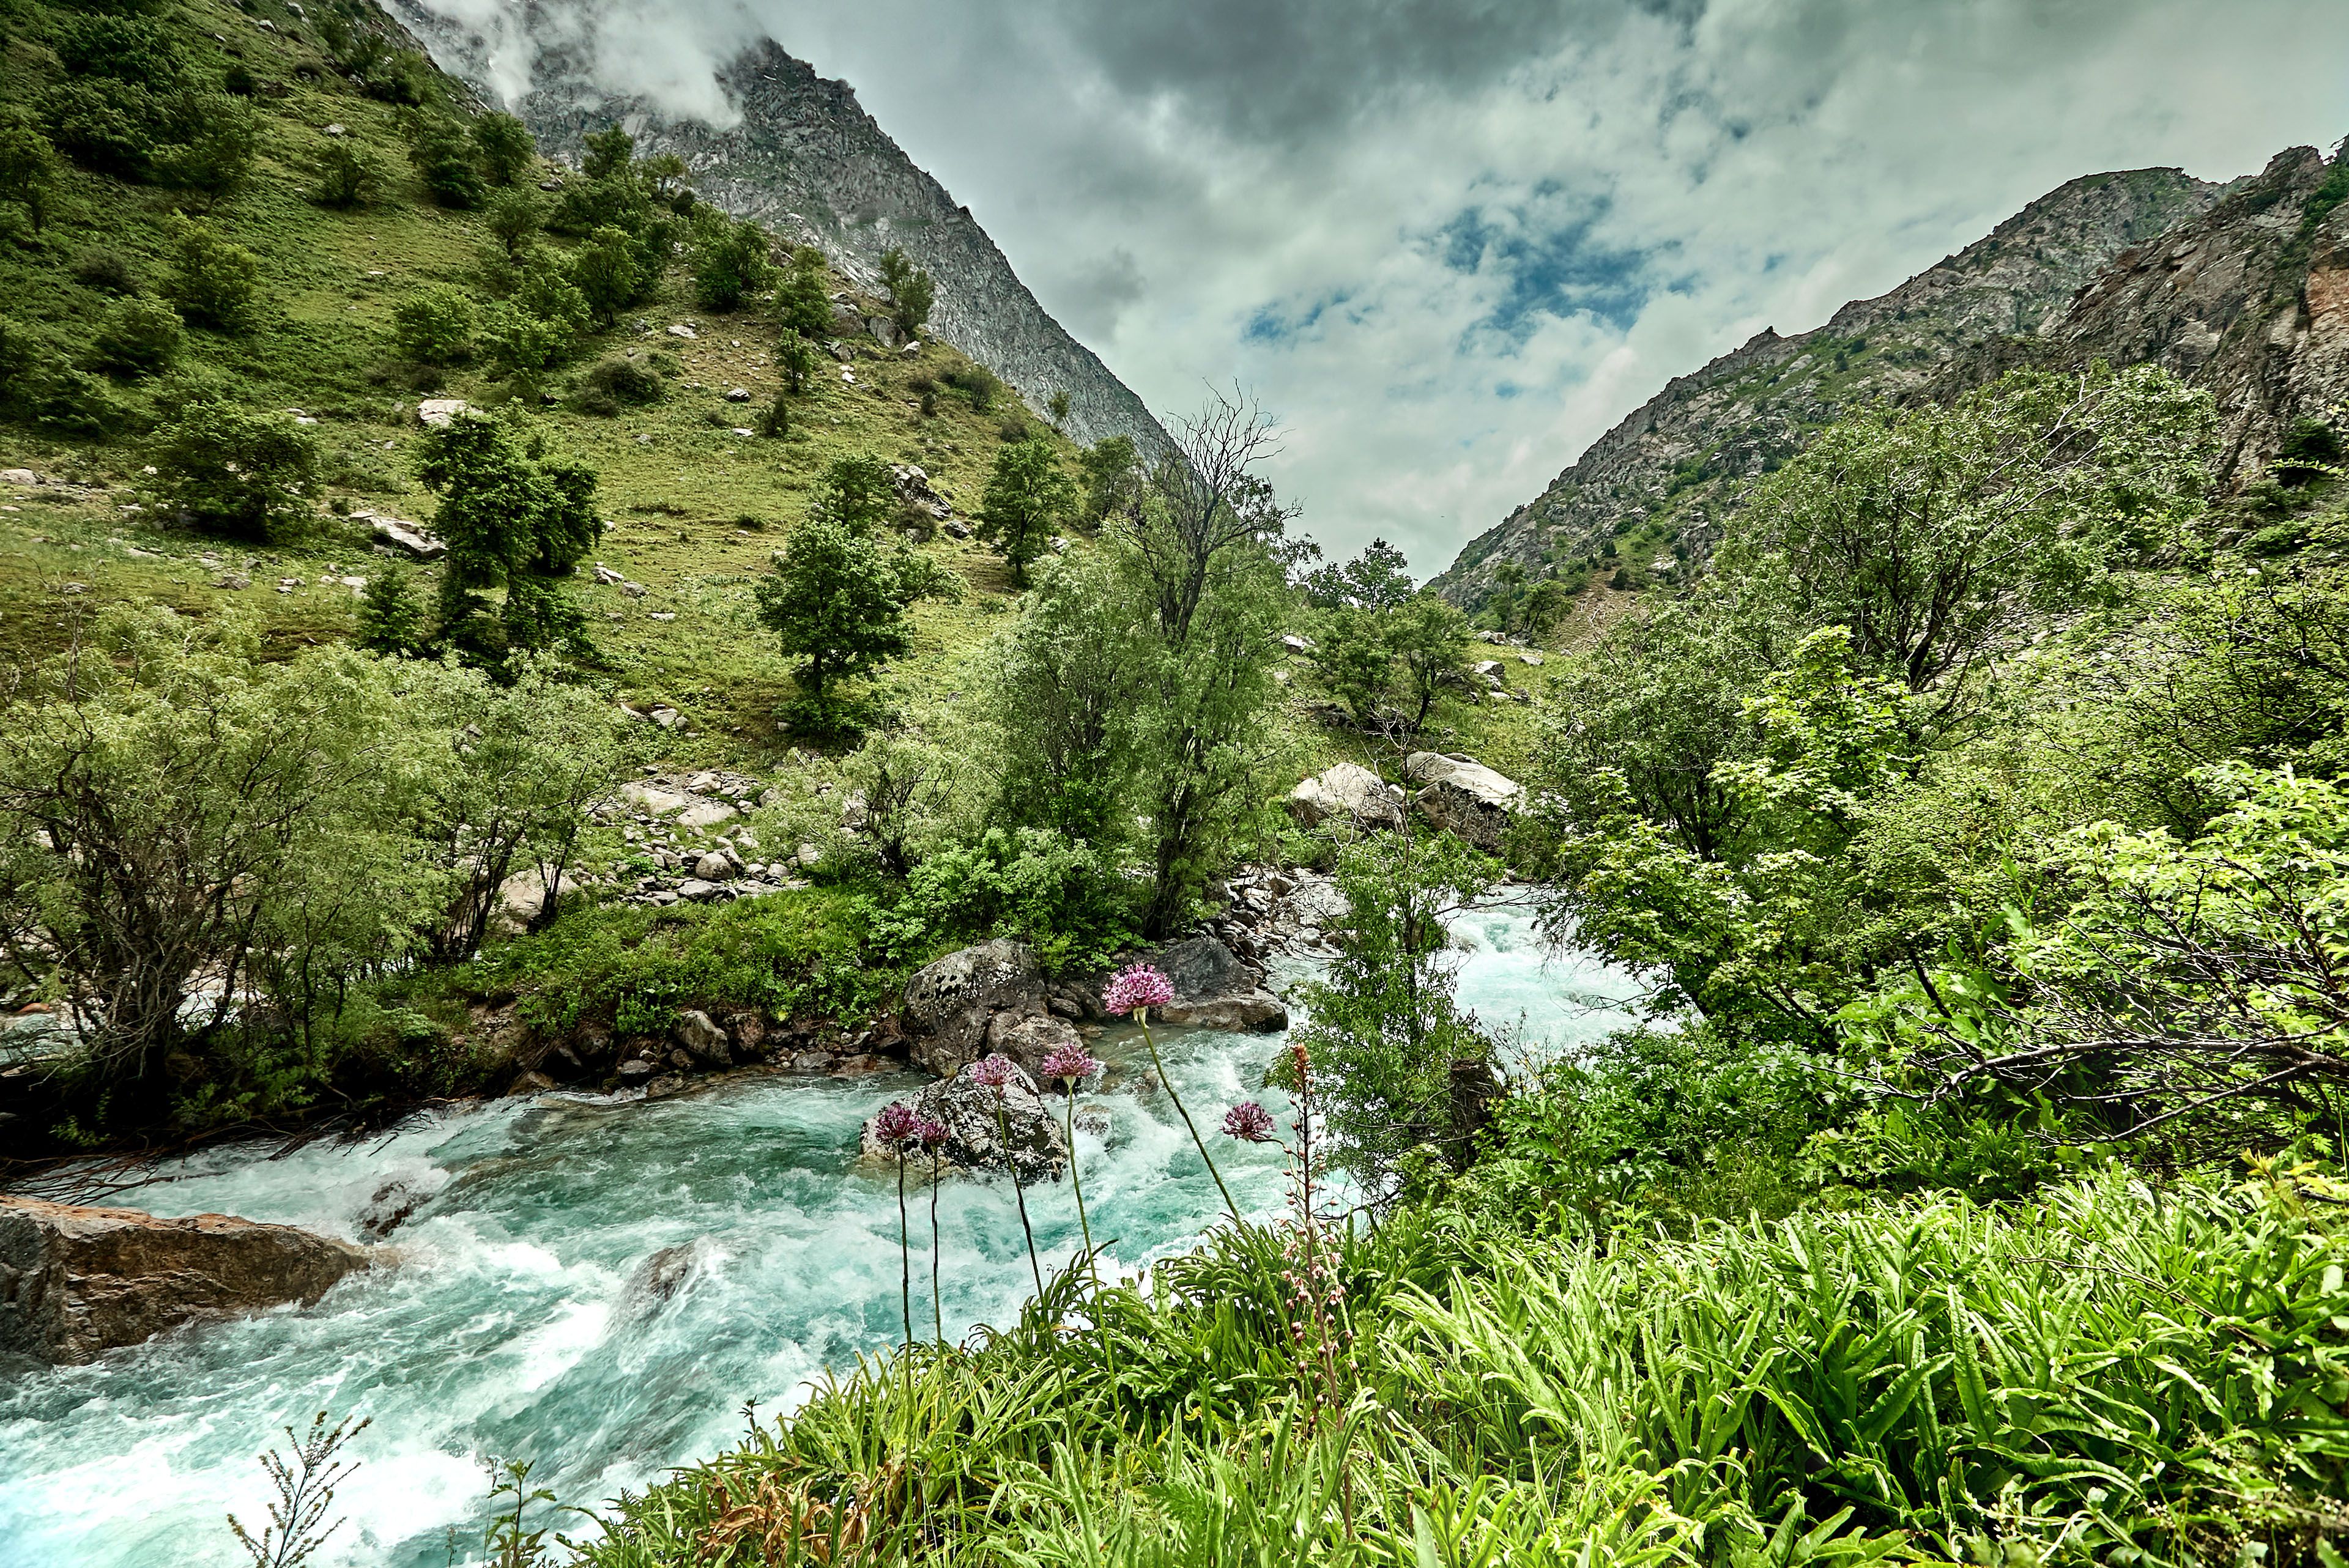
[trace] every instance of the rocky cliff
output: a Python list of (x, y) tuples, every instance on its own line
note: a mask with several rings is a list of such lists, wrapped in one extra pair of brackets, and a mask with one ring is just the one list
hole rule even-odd
[[(1126, 433), (1146, 450), (1164, 449), (1167, 437), (1139, 397), (1042, 308), (980, 225), (863, 110), (847, 83), (824, 79), (770, 40), (747, 49), (718, 74), (740, 119), (730, 129), (667, 116), (645, 98), (614, 96), (597, 86), (590, 29), (568, 25), (564, 5), (528, 0), (520, 30), (534, 42), (529, 90), (507, 108), (523, 117), (549, 154), (576, 161), (585, 135), (616, 122), (628, 128), (646, 153), (673, 152), (685, 160), (698, 194), (729, 212), (756, 218), (795, 242), (818, 245), (851, 277), (874, 285), (882, 253), (897, 247), (932, 274), (937, 287), (930, 330), (1005, 378), (1033, 407), (1043, 408), (1057, 390), (1070, 397), (1067, 433), (1085, 442)], [(487, 39), (415, 0), (385, 0), (390, 10), (446, 70), (493, 102)]]
[(1812, 434), (1855, 407), (1879, 398), (1920, 396), (1949, 381), (1955, 366), (1989, 367), (1983, 346), (2062, 331), (2075, 295), (2125, 253), (2212, 211), (2225, 191), (2171, 168), (2094, 175), (2070, 182), (2029, 205), (1986, 237), (1881, 296), (1844, 305), (1824, 327), (1790, 338), (1766, 330), (1736, 350), (1679, 379), (1598, 439), (1537, 498), (1468, 544), (1434, 586), (1472, 609), (1492, 592), (1499, 567), (1515, 562), (1529, 581), (1606, 553), (1610, 542), (1650, 525), (1700, 557), (1717, 535), (1721, 509), (1745, 483), (1797, 453)]

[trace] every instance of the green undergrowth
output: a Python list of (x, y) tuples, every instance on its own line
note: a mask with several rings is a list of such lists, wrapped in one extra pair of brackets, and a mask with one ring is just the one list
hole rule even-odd
[(586, 1022), (605, 1024), (622, 1035), (666, 1034), (682, 1007), (757, 1008), (775, 1017), (859, 1022), (888, 1006), (903, 984), (904, 973), (876, 960), (869, 941), (870, 903), (842, 890), (810, 887), (716, 906), (683, 903), (664, 909), (608, 905), (573, 911), (542, 933), (492, 945), (474, 963), (420, 980), (419, 995), (512, 1002), (523, 1022), (551, 1036), (564, 1035)]
[(2349, 1298), (2338, 1224), (2308, 1213), (2290, 1189), (2157, 1191), (2118, 1176), (2000, 1207), (1948, 1196), (1771, 1222), (1706, 1222), (1683, 1238), (1635, 1231), (1537, 1240), (1423, 1207), (1336, 1245), (1331, 1360), (1275, 1277), (1296, 1265), (1277, 1232), (1221, 1233), (1200, 1251), (1095, 1295), (1072, 1267), (1015, 1325), (954, 1348), (922, 1345), (826, 1383), (792, 1417), (754, 1426), (740, 1447), (618, 1506), (579, 1561), (604, 1568), (846, 1561), (1014, 1564), (1599, 1564), (1861, 1563), (2337, 1564), (2349, 1469)]

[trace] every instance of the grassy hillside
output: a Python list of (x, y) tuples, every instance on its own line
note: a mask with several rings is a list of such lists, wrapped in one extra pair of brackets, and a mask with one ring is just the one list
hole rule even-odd
[[(261, 130), (250, 180), (220, 200), (63, 163), (49, 218), (38, 233), (19, 219), (0, 251), (0, 314), (77, 345), (97, 336), (122, 284), (151, 299), (172, 279), (175, 215), (193, 216), (258, 258), (258, 312), (249, 331), (190, 329), (176, 367), (159, 378), (106, 377), (93, 430), (22, 418), (0, 427), (0, 461), (64, 483), (9, 487), (0, 516), (0, 650), (15, 664), (61, 646), (82, 614), (120, 599), (151, 599), (200, 616), (235, 603), (262, 618), (274, 645), (296, 646), (348, 634), (357, 590), (345, 582), (399, 565), (348, 512), (430, 520), (432, 500), (411, 476), (417, 403), (429, 395), (498, 407), (514, 395), (483, 366), (436, 369), (403, 360), (394, 346), (394, 311), (435, 284), (492, 299), (500, 246), (486, 212), (436, 204), (409, 160), (402, 128), (421, 112), (471, 113), (455, 84), (431, 78), (442, 106), (381, 102), (337, 69), (318, 19), (268, 0), (246, 7), (191, 0), (159, 15), (198, 78), (249, 72)], [(759, 766), (783, 746), (774, 712), (790, 679), (751, 620), (749, 584), (802, 512), (814, 478), (841, 455), (871, 454), (922, 467), (959, 513), (971, 511), (1006, 437), (1050, 429), (1007, 388), (983, 411), (952, 385), (971, 368), (960, 354), (934, 340), (909, 356), (863, 335), (843, 342), (850, 364), (823, 359), (784, 439), (742, 435), (782, 385), (776, 355), (785, 330), (766, 299), (721, 315), (696, 304), (690, 278), (675, 267), (651, 298), (585, 342), (529, 409), (559, 446), (594, 468), (608, 531), (592, 557), (650, 590), (642, 599), (579, 583), (599, 656), (591, 665), (624, 701), (675, 705), (694, 722), (669, 761)], [(224, 389), (240, 401), (310, 420), (326, 458), (316, 527), (305, 537), (263, 548), (159, 525), (140, 484), (159, 407), (191, 387)], [(985, 546), (940, 535), (923, 545), (965, 578), (972, 593), (919, 607), (916, 649), (885, 676), (886, 699), (922, 702), (960, 690), (957, 668), (1011, 595), (1002, 563)], [(32, 107), (67, 74), (53, 46), (76, 12), (15, 0), (0, 102)], [(579, 411), (574, 393), (590, 366), (614, 355), (661, 365), (668, 389), (660, 402), (607, 418)], [(376, 200), (341, 211), (313, 199), (325, 159), (354, 147), (382, 174)], [(1514, 709), (1496, 704), (1450, 714), (1446, 747), (1524, 751)], [(522, 184), (568, 173), (548, 163)]]

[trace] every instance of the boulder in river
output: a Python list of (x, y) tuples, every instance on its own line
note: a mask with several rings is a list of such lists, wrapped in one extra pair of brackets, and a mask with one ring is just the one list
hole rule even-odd
[(1064, 1047), (1081, 1047), (1082, 1042), (1073, 1026), (1049, 1012), (1020, 1013), (1006, 1012), (997, 1014), (988, 1027), (985, 1043), (987, 1050), (1006, 1055), (1031, 1076), (1041, 1081), (1042, 1062), (1055, 1050)]
[(1351, 762), (1340, 762), (1319, 775), (1301, 781), (1288, 797), (1288, 810), (1299, 826), (1309, 830), (1333, 820), (1366, 829), (1400, 828), (1403, 821), (1403, 792), (1381, 780), (1371, 769)]
[(196, 1318), (252, 1311), (292, 1302), (310, 1305), (347, 1274), (369, 1265), (369, 1253), (356, 1245), (292, 1227), (213, 1214), (169, 1219), (125, 1209), (71, 1206), (26, 1198), (0, 1197), (0, 1359), (76, 1364)]
[(950, 1078), (982, 1053), (988, 1027), (997, 1012), (1034, 1010), (1040, 1006), (1043, 985), (1035, 953), (1024, 944), (1006, 939), (997, 939), (952, 953), (918, 971), (905, 985), (904, 1013), (912, 1061), (943, 1078)]
[[(939, 1121), (948, 1132), (941, 1151), (947, 1163), (960, 1170), (1017, 1173), (1024, 1183), (1057, 1180), (1066, 1165), (1067, 1147), (1059, 1119), (1046, 1102), (1033, 1078), (1023, 1068), (1015, 1068), (1002, 1092), (1002, 1120), (998, 1119), (997, 1090), (978, 1081), (974, 1064), (963, 1067), (954, 1078), (930, 1084), (912, 1102), (916, 1112)], [(877, 1135), (877, 1117), (864, 1123), (861, 1148), (864, 1160), (886, 1164), (900, 1156)], [(927, 1172), (928, 1155), (917, 1150), (908, 1158), (908, 1171)]]
[(1288, 1011), (1279, 999), (1263, 987), (1254, 973), (1220, 941), (1211, 936), (1198, 936), (1166, 944), (1137, 957), (1158, 967), (1174, 984), (1174, 1002), (1155, 1010), (1156, 1018), (1169, 1025), (1239, 1032), (1281, 1028), (1288, 1024)]
[(1516, 781), (1465, 757), (1418, 751), (1406, 758), (1405, 776), (1423, 786), (1415, 802), (1423, 818), (1495, 854), (1502, 850), (1509, 819), (1520, 803), (1523, 790)]

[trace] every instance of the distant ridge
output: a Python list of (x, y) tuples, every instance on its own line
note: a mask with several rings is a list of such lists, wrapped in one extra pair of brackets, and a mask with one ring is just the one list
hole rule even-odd
[(1554, 567), (1599, 554), (1608, 542), (1654, 518), (1698, 558), (1717, 538), (1723, 504), (1736, 487), (1797, 453), (1815, 431), (1869, 400), (1918, 396), (1947, 383), (1956, 366), (1988, 367), (1984, 346), (2060, 329), (2075, 295), (2124, 253), (2211, 211), (2226, 190), (2173, 169), (2150, 169), (2077, 178), (2033, 202), (1983, 238), (1881, 296), (1846, 304), (1824, 327), (1790, 338), (1768, 330), (1668, 387), (1592, 444), (1537, 498), (1467, 545), (1432, 586), (1473, 610), (1492, 592), (1499, 566), (1514, 562), (1534, 581)]
[[(1164, 449), (1169, 438), (1142, 400), (1043, 309), (981, 226), (934, 178), (916, 165), (860, 105), (848, 84), (823, 78), (770, 39), (746, 49), (717, 75), (741, 118), (730, 129), (667, 116), (645, 98), (612, 95), (595, 85), (589, 46), (573, 42), (536, 43), (527, 94), (506, 107), (523, 118), (548, 153), (577, 161), (585, 135), (616, 121), (636, 137), (642, 152), (675, 152), (688, 164), (697, 193), (727, 211), (758, 219), (795, 242), (817, 244), (859, 283), (877, 284), (879, 256), (895, 246), (932, 273), (937, 288), (930, 330), (1003, 377), (1038, 409), (1060, 391), (1070, 397), (1066, 433), (1086, 443), (1124, 433), (1148, 452)], [(486, 39), (413, 0), (386, 0), (389, 9), (444, 69), (494, 102)], [(593, 30), (563, 24), (567, 8), (528, 0), (521, 28), (533, 40), (585, 39)]]

